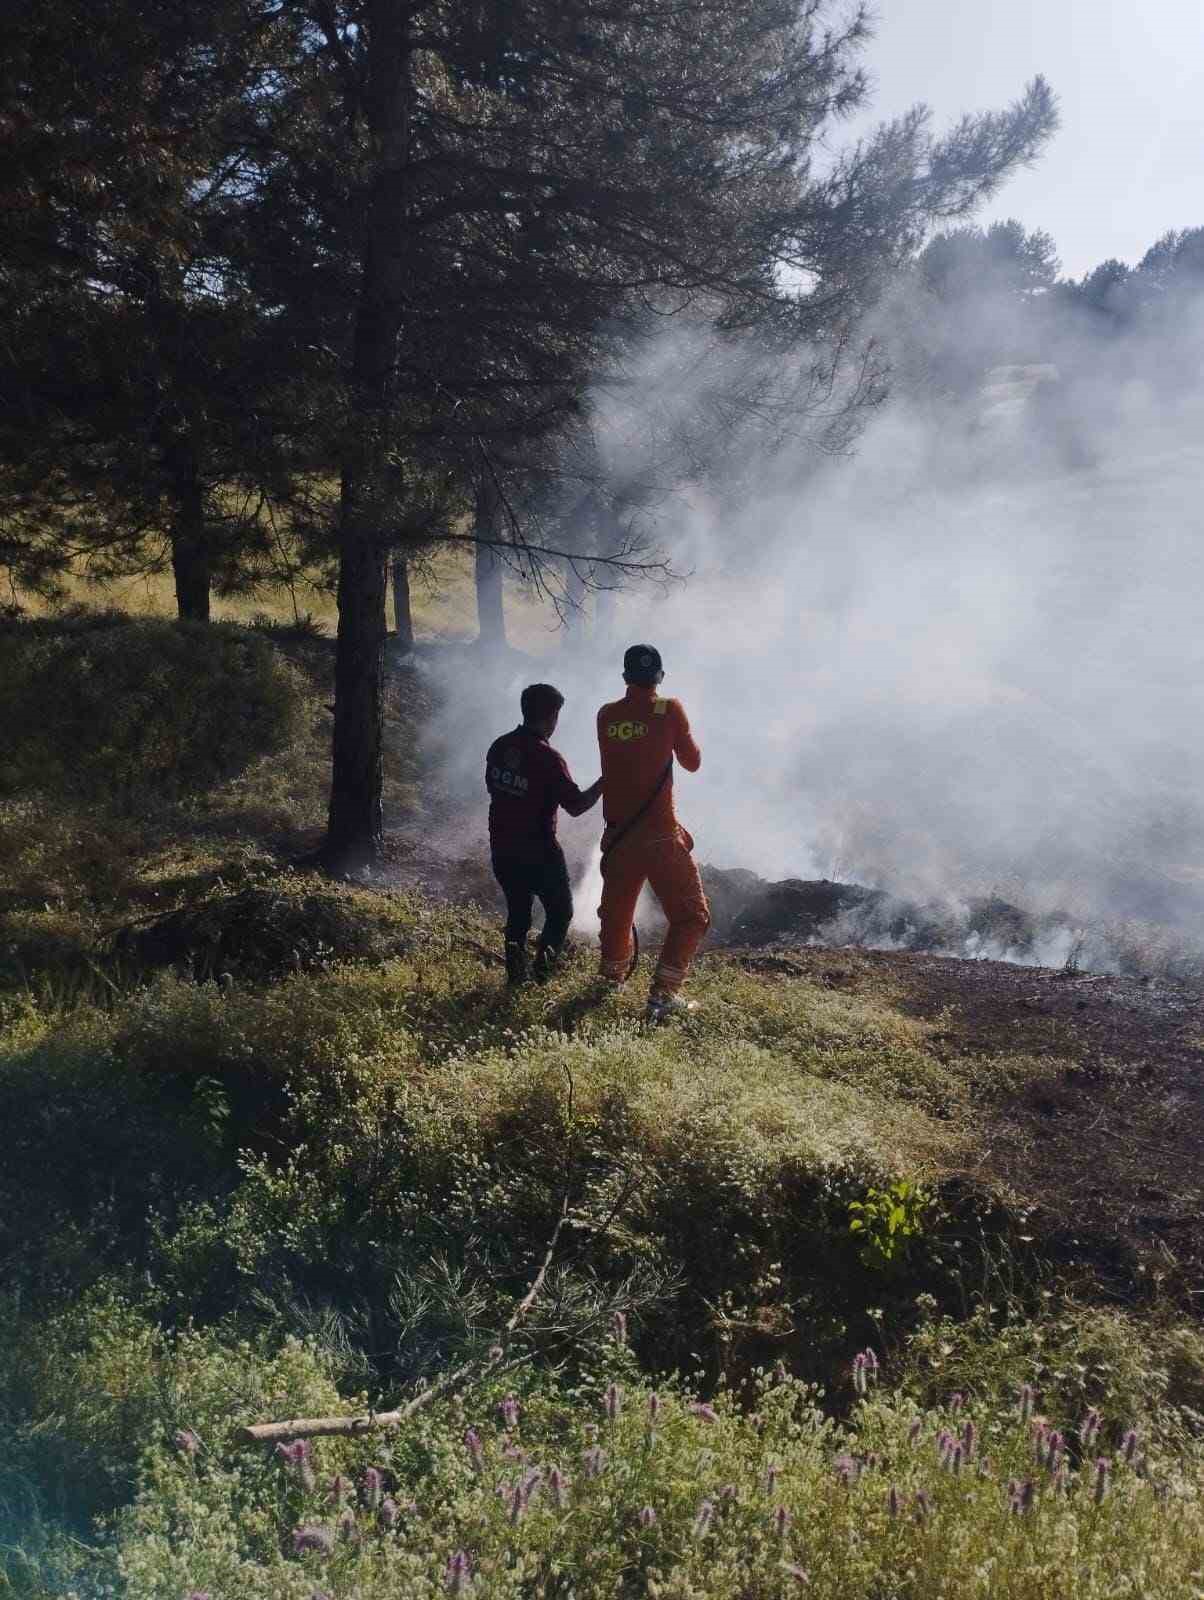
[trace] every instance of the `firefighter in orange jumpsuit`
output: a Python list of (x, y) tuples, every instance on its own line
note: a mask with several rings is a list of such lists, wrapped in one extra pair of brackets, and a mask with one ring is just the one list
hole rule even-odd
[(658, 694), (664, 674), (660, 655), (652, 646), (636, 645), (625, 652), (623, 676), (628, 688), (622, 699), (602, 706), (597, 719), (606, 828), (602, 838), (601, 971), (603, 978), (620, 983), (628, 975), (632, 957), (632, 927), (637, 901), (645, 882), (649, 883), (669, 923), (648, 1000), (647, 1020), (656, 1024), (695, 1008), (676, 995), (710, 923), (709, 907), (692, 854), (693, 839), (677, 820), (673, 802), (673, 762), (694, 773), (701, 765), (701, 755), (680, 702)]

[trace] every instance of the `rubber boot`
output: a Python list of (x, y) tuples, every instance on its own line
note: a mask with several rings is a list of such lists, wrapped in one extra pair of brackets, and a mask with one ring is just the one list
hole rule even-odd
[(505, 945), (505, 957), (508, 985), (512, 987), (525, 983), (528, 978), (528, 958), (525, 944), (514, 941), (507, 941)]
[(541, 943), (537, 945), (531, 974), (537, 984), (546, 984), (554, 974), (560, 959), (561, 951)]

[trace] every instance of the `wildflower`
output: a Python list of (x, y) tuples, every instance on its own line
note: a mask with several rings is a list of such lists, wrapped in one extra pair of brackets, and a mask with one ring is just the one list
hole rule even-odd
[(1023, 1422), (1027, 1423), (1032, 1415), (1034, 1400), (1034, 1392), (1031, 1384), (1025, 1383), (1021, 1387), (1019, 1401), (1020, 1417)]
[(974, 1460), (977, 1441), (977, 1430), (973, 1421), (968, 1418), (962, 1429), (961, 1440), (965, 1459), (968, 1463)]
[(365, 1469), (361, 1483), (361, 1494), (363, 1503), (367, 1509), (373, 1510), (378, 1509), (381, 1503), (383, 1487), (383, 1475), (379, 1469), (370, 1466)]
[(595, 1446), (584, 1453), (583, 1460), (587, 1477), (596, 1478), (601, 1475), (606, 1463), (606, 1452), (597, 1446)]
[(658, 1394), (654, 1391), (649, 1394), (647, 1404), (648, 1416), (650, 1422), (655, 1422), (659, 1414), (661, 1403)]
[(788, 1372), (785, 1363), (780, 1360), (775, 1364), (772, 1374), (773, 1380), (776, 1384), (784, 1383), (788, 1377)]
[(469, 1453), (474, 1470), (479, 1473), (483, 1471), (484, 1461), (483, 1446), (478, 1433), (474, 1428), (470, 1427), (465, 1432), (464, 1441)]
[(508, 1396), (500, 1403), (499, 1408), (506, 1429), (514, 1429), (518, 1423), (520, 1411), (518, 1402), (514, 1396)]
[(921, 1434), (923, 1427), (923, 1418), (917, 1415), (912, 1421), (909, 1427), (908, 1434), (908, 1444), (914, 1446), (917, 1442)]
[(705, 1498), (700, 1504), (693, 1523), (693, 1532), (696, 1537), (702, 1537), (707, 1532), (711, 1525), (714, 1509), (712, 1502)]
[(724, 1502), (734, 1502), (738, 1497), (738, 1489), (735, 1483), (729, 1483), (720, 1488), (719, 1495), (720, 1500)]
[(703, 1403), (695, 1403), (690, 1406), (690, 1410), (700, 1420), (712, 1425), (718, 1421), (718, 1414), (711, 1405)]
[(532, 1497), (542, 1481), (542, 1470), (538, 1468), (532, 1468), (523, 1477), (520, 1484), (524, 1509), (529, 1504)]
[(795, 1562), (782, 1562), (779, 1567), (785, 1574), (804, 1584), (809, 1582), (809, 1573)]
[(567, 1499), (567, 1482), (563, 1474), (558, 1467), (553, 1467), (549, 1474), (549, 1487), (557, 1509), (564, 1509)]
[(489, 1347), (488, 1356), (488, 1360), (490, 1364), (495, 1364), (503, 1359), (505, 1353), (504, 1349), (501, 1345), (495, 1344)]
[(339, 1537), (346, 1541), (355, 1541), (358, 1537), (358, 1526), (354, 1511), (349, 1507), (344, 1507), (337, 1520), (337, 1528)]
[(942, 1428), (937, 1436), (936, 1443), (940, 1465), (945, 1469), (948, 1465), (950, 1455), (954, 1446), (955, 1440), (954, 1436), (949, 1430)]
[(932, 1503), (930, 1495), (926, 1489), (922, 1488), (916, 1491), (914, 1499), (915, 1511), (915, 1521), (922, 1523), (928, 1519), (932, 1511)]
[(604, 1399), (604, 1405), (607, 1418), (613, 1424), (621, 1413), (623, 1396), (621, 1387), (612, 1381), (607, 1387)]
[(1019, 1495), (1019, 1509), (1022, 1514), (1026, 1514), (1032, 1509), (1035, 1499), (1035, 1483), (1032, 1479), (1028, 1479), (1022, 1484)]
[(508, 1445), (502, 1448), (501, 1454), (504, 1458), (512, 1461), (521, 1462), (526, 1461), (526, 1452), (512, 1445)]
[(379, 1509), (379, 1517), (382, 1527), (390, 1529), (396, 1525), (400, 1516), (400, 1509), (396, 1501), (391, 1497), (387, 1497), (382, 1502)]
[(471, 1565), (467, 1553), (461, 1550), (454, 1553), (448, 1560), (445, 1577), (446, 1588), (453, 1594), (465, 1593), (471, 1580)]
[(642, 1508), (638, 1514), (638, 1520), (641, 1527), (645, 1529), (650, 1529), (657, 1523), (657, 1515), (653, 1507), (647, 1505)]
[(1033, 1449), (1035, 1457), (1038, 1463), (1044, 1464), (1047, 1458), (1047, 1449), (1048, 1425), (1042, 1420), (1034, 1425), (1033, 1434)]
[(888, 1513), (892, 1520), (897, 1520), (900, 1514), (901, 1506), (901, 1496), (897, 1485), (891, 1484), (887, 1497)]
[(1065, 1495), (1069, 1489), (1069, 1475), (1065, 1463), (1059, 1465), (1053, 1475), (1051, 1487), (1055, 1495)]
[(770, 1462), (766, 1470), (763, 1482), (765, 1492), (771, 1496), (774, 1492), (780, 1469), (776, 1463)]
[(964, 1458), (964, 1448), (960, 1441), (954, 1444), (950, 1452), (948, 1460), (949, 1468), (954, 1476), (960, 1476)]
[(864, 1352), (856, 1354), (853, 1363), (852, 1373), (853, 1385), (856, 1393), (860, 1398), (867, 1394), (868, 1382)]
[(303, 1524), (296, 1527), (293, 1532), (294, 1554), (313, 1552), (321, 1554), (330, 1554), (334, 1548), (334, 1536), (328, 1527), (312, 1524)]
[(1096, 1462), (1093, 1493), (1093, 1500), (1098, 1507), (1108, 1495), (1111, 1464), (1107, 1458), (1100, 1457)]
[(980, 1477), (987, 1478), (992, 1477), (992, 1472), (990, 1458), (984, 1456), (979, 1463), (978, 1473)]
[(1124, 1434), (1121, 1445), (1121, 1456), (1127, 1464), (1132, 1464), (1136, 1453), (1138, 1442), (1138, 1435), (1137, 1430), (1131, 1428)]
[(614, 1313), (612, 1319), (612, 1335), (615, 1341), (620, 1344), (627, 1344), (627, 1318), (625, 1313), (620, 1310)]
[(784, 1538), (789, 1528), (792, 1519), (790, 1511), (785, 1506), (778, 1506), (775, 1511), (773, 1517), (773, 1523), (774, 1531), (778, 1538)]
[(1046, 1464), (1051, 1474), (1057, 1472), (1065, 1449), (1065, 1439), (1063, 1434), (1056, 1430), (1049, 1432), (1046, 1442)]
[(838, 1479), (846, 1487), (850, 1487), (857, 1479), (859, 1475), (859, 1468), (855, 1458), (845, 1452), (836, 1457), (834, 1465)]
[(1086, 1412), (1079, 1428), (1079, 1435), (1084, 1449), (1090, 1449), (1099, 1434), (1102, 1420), (1099, 1410), (1093, 1407)]
[(521, 1519), (526, 1509), (526, 1504), (522, 1492), (521, 1484), (515, 1486), (507, 1492), (506, 1496), (509, 1513), (510, 1524), (517, 1524)]
[(277, 1445), (277, 1451), (288, 1465), (294, 1469), (297, 1478), (304, 1492), (312, 1493), (316, 1485), (316, 1481), (312, 1463), (312, 1449), (308, 1440), (300, 1439), (286, 1445)]
[(181, 1429), (175, 1433), (173, 1442), (177, 1450), (181, 1453), (190, 1456), (197, 1454), (200, 1448), (200, 1441), (198, 1437), (191, 1429)]
[(876, 1379), (880, 1370), (878, 1358), (872, 1348), (867, 1347), (864, 1353), (865, 1368), (868, 1377), (872, 1380)]
[(347, 1498), (353, 1488), (349, 1479), (341, 1475), (337, 1475), (331, 1480), (328, 1491), (328, 1497), (333, 1505), (338, 1506)]
[(959, 1392), (955, 1392), (950, 1396), (949, 1407), (950, 1412), (956, 1414), (961, 1410), (964, 1400), (963, 1394)]

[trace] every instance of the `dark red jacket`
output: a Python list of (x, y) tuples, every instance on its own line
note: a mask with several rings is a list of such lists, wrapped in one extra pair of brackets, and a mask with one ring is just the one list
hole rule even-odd
[(589, 808), (589, 801), (573, 781), (563, 757), (541, 736), (521, 725), (493, 742), (486, 757), (486, 786), (490, 796), (489, 827), (491, 848), (495, 854), (510, 854), (555, 841), (559, 806), (572, 815), (579, 815)]

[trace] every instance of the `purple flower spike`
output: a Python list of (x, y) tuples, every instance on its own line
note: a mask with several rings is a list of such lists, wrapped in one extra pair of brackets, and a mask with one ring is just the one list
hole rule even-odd
[(197, 1454), (200, 1448), (200, 1441), (197, 1435), (190, 1429), (181, 1429), (176, 1432), (173, 1440), (175, 1447), (180, 1453), (190, 1456)]
[(959, 1392), (955, 1392), (950, 1396), (949, 1405), (950, 1412), (955, 1414), (960, 1411), (964, 1402), (964, 1398), (963, 1394)]
[(520, 1408), (517, 1399), (513, 1396), (508, 1396), (500, 1403), (499, 1408), (506, 1429), (514, 1429), (519, 1422)]
[(943, 1427), (937, 1435), (936, 1444), (939, 1460), (942, 1467), (947, 1467), (955, 1442), (954, 1435)]
[(475, 1428), (469, 1427), (465, 1432), (464, 1441), (469, 1453), (474, 1470), (479, 1473), (483, 1471), (484, 1461), (484, 1454), (482, 1442)]
[(773, 1520), (774, 1531), (778, 1538), (784, 1538), (790, 1526), (792, 1520), (790, 1511), (785, 1506), (780, 1506), (775, 1509)]
[(932, 1510), (932, 1503), (930, 1495), (926, 1489), (921, 1488), (916, 1493), (914, 1498), (915, 1512), (915, 1520), (922, 1523), (928, 1520)]
[(965, 1423), (962, 1430), (961, 1441), (966, 1462), (974, 1461), (977, 1442), (977, 1430), (973, 1421), (968, 1419)]
[(696, 1537), (702, 1537), (709, 1530), (713, 1518), (714, 1508), (710, 1500), (704, 1499), (700, 1504), (693, 1523), (693, 1532)]
[(909, 1427), (908, 1434), (908, 1443), (913, 1446), (918, 1442), (923, 1428), (923, 1417), (917, 1416), (912, 1421)]
[(780, 1469), (776, 1463), (772, 1462), (767, 1467), (764, 1479), (764, 1488), (766, 1493), (772, 1495), (774, 1492)]
[(877, 1377), (879, 1370), (879, 1362), (875, 1351), (871, 1348), (867, 1347), (864, 1353), (866, 1370), (871, 1377)]
[(659, 1414), (661, 1407), (661, 1400), (656, 1392), (649, 1393), (647, 1404), (648, 1415), (650, 1422), (655, 1422)]
[(855, 1356), (852, 1368), (852, 1379), (855, 1392), (859, 1397), (863, 1397), (867, 1394), (868, 1382), (866, 1368), (865, 1356), (862, 1351)]
[(638, 1515), (639, 1525), (645, 1529), (649, 1529), (656, 1525), (657, 1519), (656, 1511), (650, 1506), (646, 1505), (640, 1511)]
[(1132, 1464), (1137, 1450), (1138, 1442), (1138, 1435), (1137, 1430), (1131, 1428), (1124, 1434), (1121, 1445), (1121, 1456), (1127, 1464)]
[(891, 1484), (887, 1497), (888, 1511), (891, 1520), (897, 1520), (900, 1514), (901, 1506), (901, 1496), (897, 1485)]
[(528, 1506), (532, 1498), (542, 1481), (543, 1475), (542, 1470), (538, 1468), (532, 1468), (524, 1475), (520, 1486), (524, 1509)]
[(1090, 1449), (1099, 1434), (1102, 1420), (1099, 1410), (1093, 1407), (1085, 1414), (1079, 1428), (1080, 1439), (1085, 1449)]
[(1021, 1386), (1019, 1403), (1020, 1417), (1022, 1421), (1027, 1423), (1032, 1415), (1034, 1400), (1034, 1391), (1030, 1384), (1026, 1383)]
[(1096, 1462), (1093, 1492), (1094, 1503), (1098, 1506), (1106, 1499), (1109, 1489), (1111, 1465), (1109, 1459), (1100, 1457)]
[(335, 1476), (330, 1483), (328, 1492), (329, 1498), (333, 1505), (337, 1506), (347, 1499), (352, 1491), (351, 1481), (346, 1477), (340, 1474)]
[(311, 1552), (327, 1555), (333, 1552), (335, 1542), (334, 1535), (328, 1527), (314, 1524), (297, 1525), (293, 1532), (294, 1554), (301, 1554)]
[(695, 1403), (690, 1406), (691, 1413), (700, 1420), (712, 1425), (718, 1421), (718, 1414), (711, 1405), (703, 1403)]
[(521, 1484), (513, 1487), (506, 1495), (506, 1501), (509, 1513), (509, 1519), (512, 1525), (520, 1521), (526, 1510)]
[(1054, 1430), (1049, 1433), (1046, 1442), (1046, 1464), (1051, 1474), (1056, 1473), (1059, 1468), (1065, 1448), (1065, 1438), (1059, 1431)]
[(351, 1507), (344, 1507), (339, 1516), (337, 1522), (338, 1535), (343, 1540), (349, 1542), (358, 1541), (359, 1531), (356, 1516)]
[(400, 1509), (396, 1501), (391, 1497), (387, 1497), (382, 1502), (379, 1509), (379, 1519), (382, 1526), (386, 1529), (390, 1529), (396, 1526), (400, 1516)]
[(587, 1478), (596, 1478), (600, 1476), (606, 1464), (606, 1452), (597, 1445), (584, 1452), (583, 1459)]
[(1032, 1479), (1028, 1479), (1022, 1485), (1019, 1496), (1021, 1513), (1026, 1514), (1032, 1509), (1035, 1499), (1035, 1484)]
[(472, 1577), (470, 1560), (466, 1552), (460, 1550), (450, 1557), (446, 1568), (445, 1581), (448, 1591), (453, 1594), (466, 1593)]
[(564, 1509), (567, 1502), (567, 1482), (559, 1467), (553, 1467), (549, 1474), (549, 1488), (557, 1509)]
[(374, 1510), (378, 1509), (381, 1503), (383, 1490), (383, 1476), (380, 1470), (371, 1466), (365, 1469), (361, 1483), (361, 1493), (364, 1505), (367, 1509)]
[(623, 1311), (616, 1311), (612, 1318), (612, 1336), (617, 1343), (626, 1345), (627, 1341), (627, 1317)]
[(956, 1442), (949, 1455), (949, 1466), (952, 1473), (955, 1477), (960, 1475), (964, 1458), (964, 1449), (962, 1443)]
[(858, 1464), (854, 1457), (846, 1453), (842, 1453), (835, 1458), (834, 1465), (838, 1479), (845, 1487), (849, 1487), (856, 1482), (859, 1475), (859, 1469)]
[(1069, 1490), (1069, 1473), (1064, 1463), (1057, 1467), (1052, 1480), (1052, 1488), (1055, 1495), (1066, 1495)]
[(622, 1411), (623, 1395), (621, 1387), (613, 1382), (607, 1386), (604, 1399), (604, 1407), (607, 1418), (613, 1425)]

